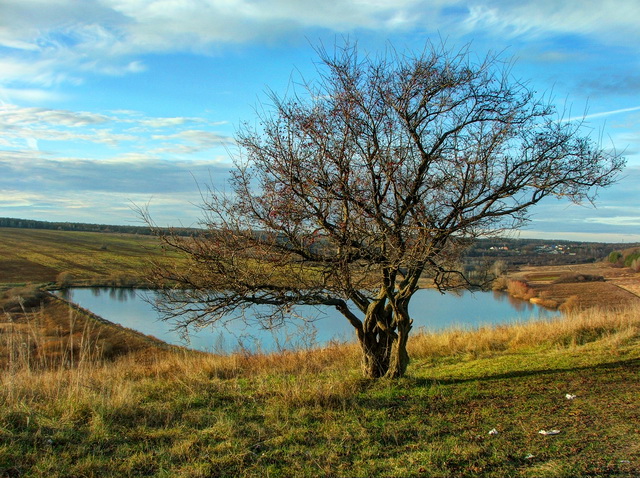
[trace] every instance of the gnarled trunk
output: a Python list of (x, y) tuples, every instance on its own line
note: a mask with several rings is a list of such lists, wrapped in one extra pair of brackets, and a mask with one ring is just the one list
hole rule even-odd
[(396, 311), (394, 319), (395, 326), (386, 326), (389, 322), (390, 311), (371, 311), (365, 322), (373, 325), (365, 328), (365, 332), (358, 338), (363, 352), (362, 367), (364, 376), (368, 378), (397, 378), (404, 375), (410, 359), (406, 349), (409, 333), (412, 327), (408, 314), (405, 309)]

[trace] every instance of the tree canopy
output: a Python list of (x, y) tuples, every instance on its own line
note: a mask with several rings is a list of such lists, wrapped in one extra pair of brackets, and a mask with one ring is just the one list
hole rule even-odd
[(346, 45), (331, 52), (319, 49), (318, 78), (295, 85), (288, 95), (271, 94), (258, 113), (258, 122), (244, 123), (237, 133), (238, 150), (228, 193), (208, 190), (203, 206), (205, 233), (186, 238), (160, 233), (167, 245), (187, 253), (191, 267), (157, 271), (158, 282), (171, 281), (180, 286), (166, 291), (162, 309), (168, 317), (181, 317), (182, 325), (207, 325), (238, 315), (243, 309), (257, 303), (269, 307), (261, 318), (268, 327), (286, 319), (292, 304), (314, 304), (335, 307), (353, 327), (363, 352), (363, 371), (368, 377), (403, 376), (409, 361), (406, 345), (412, 322), (407, 307), (422, 278), (429, 278), (438, 289), (471, 285), (459, 264), (460, 255), (470, 241), (520, 227), (528, 221), (531, 207), (546, 197), (555, 196), (575, 202), (593, 201), (599, 188), (611, 185), (624, 165), (623, 159), (583, 134), (582, 124), (563, 120), (551, 104), (537, 97), (527, 84), (512, 78), (508, 64), (493, 55), (475, 62), (468, 50), (454, 51), (429, 46), (419, 53), (389, 51), (378, 57), (360, 55), (356, 45)]

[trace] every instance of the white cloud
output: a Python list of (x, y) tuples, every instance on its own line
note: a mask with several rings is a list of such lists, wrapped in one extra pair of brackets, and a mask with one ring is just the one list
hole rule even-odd
[(585, 116), (576, 116), (568, 119), (565, 121), (587, 120), (597, 118), (605, 117), (625, 113), (632, 112), (640, 110), (640, 106), (631, 107), (613, 110), (595, 113), (589, 114)]
[(542, 0), (515, 2), (510, 0), (489, 1), (469, 1), (469, 15), (465, 23), (470, 31), (481, 30), (500, 35), (516, 36), (521, 35), (542, 36), (550, 34), (565, 34), (594, 35), (607, 42), (623, 45), (627, 45), (639, 39), (637, 24), (640, 13), (640, 3), (634, 0)]
[(182, 51), (202, 52), (213, 51), (230, 44), (252, 41), (263, 42), (319, 28), (341, 34), (360, 30), (379, 31), (405, 31), (418, 28), (426, 32), (444, 32), (453, 38), (466, 34), (486, 33), (503, 36), (525, 35), (536, 36), (569, 33), (597, 36), (605, 41), (628, 46), (639, 43), (640, 35), (636, 25), (640, 14), (640, 4), (635, 0), (543, 0), (516, 2), (507, 0), (489, 2), (485, 0), (398, 0), (391, 2), (379, 0), (273, 0), (267, 1), (241, 0), (69, 0), (3, 0), (0, 22), (0, 45), (5, 47), (0, 59), (1, 83), (7, 88), (43, 87), (68, 82), (79, 83), (88, 72), (112, 75), (131, 74), (145, 70), (146, 66), (139, 56), (143, 54)]
[(75, 127), (103, 124), (111, 120), (105, 115), (87, 112), (77, 112), (65, 110), (29, 107), (21, 107), (14, 105), (0, 105), (0, 125), (6, 126), (17, 125), (52, 124), (64, 126)]
[[(233, 144), (233, 139), (227, 135), (210, 129), (226, 122), (210, 122), (202, 118), (174, 117), (151, 118), (136, 112), (126, 111), (109, 114), (46, 108), (22, 107), (11, 104), (0, 105), (0, 130), (3, 134), (2, 144), (17, 151), (27, 146), (32, 149), (38, 149), (38, 141), (69, 142), (82, 142), (117, 147), (124, 142), (133, 143), (133, 148), (156, 153), (178, 153), (184, 155), (190, 155), (216, 147)], [(175, 133), (165, 134), (166, 127)], [(192, 125), (198, 125), (199, 129), (194, 129)], [(107, 156), (114, 156), (111, 151)]]
[(51, 221), (65, 221), (95, 223), (98, 217), (101, 224), (137, 224), (140, 220), (134, 207), (147, 205), (156, 223), (160, 225), (177, 225), (192, 226), (196, 224), (200, 216), (200, 209), (194, 205), (199, 203), (200, 196), (196, 193), (188, 195), (183, 192), (154, 194), (121, 193), (94, 191), (89, 194), (84, 191), (68, 192), (64, 194), (52, 194), (49, 190), (43, 193), (4, 189), (0, 189), (0, 208), (8, 217), (26, 217), (33, 219)]
[(168, 142), (162, 147), (153, 151), (163, 153), (173, 153), (190, 154), (210, 149), (216, 146), (226, 146), (235, 144), (234, 140), (229, 136), (213, 132), (198, 130), (185, 130), (174, 134), (166, 135), (153, 135), (152, 139)]
[(632, 226), (640, 226), (640, 215), (636, 216), (618, 216), (608, 217), (586, 218), (584, 222), (595, 224), (599, 224), (615, 226), (625, 226), (623, 227)]
[(63, 100), (65, 96), (59, 93), (44, 89), (28, 88), (5, 88), (0, 86), (0, 105), (11, 101), (21, 103), (32, 103), (55, 102)]

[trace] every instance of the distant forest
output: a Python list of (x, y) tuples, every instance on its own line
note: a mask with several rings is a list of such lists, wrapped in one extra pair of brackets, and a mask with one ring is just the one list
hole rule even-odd
[[(112, 233), (134, 234), (143, 235), (153, 235), (150, 227), (140, 226), (108, 225), (84, 223), (66, 222), (53, 222), (24, 219), (0, 217), (0, 227), (13, 228), (36, 229), (89, 232)], [(198, 231), (197, 229), (189, 228), (180, 228), (173, 231), (181, 235), (189, 235)]]
[[(555, 240), (502, 238), (478, 239), (468, 250), (466, 256), (471, 263), (492, 260), (501, 260), (510, 265), (521, 265), (564, 264), (592, 262), (606, 258), (611, 251), (628, 248), (635, 245), (631, 244), (620, 244)], [(12, 218), (0, 218), (0, 227), (11, 228), (40, 229), (89, 232), (152, 235), (150, 227), (140, 226), (106, 225), (97, 224), (66, 222), (53, 222)], [(202, 231), (194, 228), (176, 228), (172, 232), (185, 236), (197, 234)]]

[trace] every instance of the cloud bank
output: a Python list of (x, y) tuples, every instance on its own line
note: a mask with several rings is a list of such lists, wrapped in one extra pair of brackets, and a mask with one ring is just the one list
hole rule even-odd
[(44, 88), (63, 82), (81, 83), (85, 74), (124, 75), (143, 71), (146, 67), (142, 55), (182, 51), (213, 54), (227, 45), (271, 41), (317, 30), (339, 33), (359, 31), (398, 32), (413, 30), (440, 32), (452, 38), (473, 34), (513, 37), (523, 36), (540, 38), (552, 35), (579, 35), (598, 38), (617, 45), (637, 45), (640, 39), (637, 21), (640, 14), (640, 4), (635, 0), (545, 0), (514, 2), (510, 0), (495, 1), (469, 0), (399, 0), (392, 2), (377, 0), (273, 0), (265, 1), (243, 0), (95, 0), (46, 2), (41, 0), (3, 0), (0, 10), (0, 69), (3, 73), (1, 93), (36, 98), (47, 95)]

